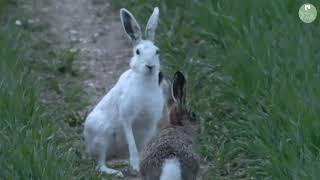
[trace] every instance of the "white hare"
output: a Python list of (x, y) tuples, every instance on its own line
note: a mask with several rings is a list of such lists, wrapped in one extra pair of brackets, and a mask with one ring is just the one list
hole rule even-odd
[(138, 171), (140, 162), (138, 150), (149, 140), (154, 133), (159, 120), (161, 119), (164, 106), (164, 96), (163, 91), (159, 84), (161, 80), (159, 57), (159, 48), (153, 44), (156, 29), (158, 24), (159, 10), (157, 6), (153, 12), (148, 21), (145, 32), (146, 36), (145, 40), (142, 39), (142, 35), (140, 27), (132, 14), (127, 10), (122, 8), (120, 11), (121, 22), (125, 31), (133, 43), (133, 56), (130, 63), (130, 69), (123, 73), (115, 85), (103, 98), (90, 113), (86, 119), (84, 130), (84, 136), (87, 150), (90, 155), (97, 159), (97, 168), (101, 171), (110, 174), (115, 174), (118, 176), (123, 176), (122, 172), (107, 167), (105, 161), (109, 158), (115, 156), (119, 156), (129, 151), (129, 159), (130, 165), (133, 170)]

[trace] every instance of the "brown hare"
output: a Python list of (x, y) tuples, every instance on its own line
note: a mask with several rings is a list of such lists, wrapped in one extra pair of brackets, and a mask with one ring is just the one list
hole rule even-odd
[(183, 74), (178, 71), (175, 74), (172, 86), (172, 96), (168, 101), (169, 112), (168, 113), (168, 121), (149, 142), (142, 151), (141, 156), (140, 172), (143, 180), (196, 180), (199, 169), (199, 159), (194, 151), (196, 132), (197, 132), (195, 114), (185, 107), (186, 89), (185, 85), (186, 81)]

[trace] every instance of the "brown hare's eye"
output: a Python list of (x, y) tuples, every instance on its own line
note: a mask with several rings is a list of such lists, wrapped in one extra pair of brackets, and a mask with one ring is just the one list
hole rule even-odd
[(139, 49), (136, 49), (136, 54), (139, 55), (140, 55), (140, 53)]

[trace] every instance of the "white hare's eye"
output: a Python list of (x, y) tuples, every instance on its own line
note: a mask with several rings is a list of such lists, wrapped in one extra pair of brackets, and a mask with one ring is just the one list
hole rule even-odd
[(160, 50), (156, 50), (156, 54), (159, 55), (160, 54)]
[(140, 53), (139, 49), (136, 49), (136, 54), (139, 55), (140, 55)]

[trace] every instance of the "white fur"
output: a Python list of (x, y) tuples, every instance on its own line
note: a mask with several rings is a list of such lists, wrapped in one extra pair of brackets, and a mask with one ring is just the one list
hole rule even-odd
[(163, 165), (162, 171), (161, 173), (160, 180), (181, 180), (181, 170), (180, 163), (178, 159), (166, 159)]
[[(129, 158), (130, 164), (133, 170), (139, 171), (139, 163), (140, 163), (138, 150), (151, 138), (162, 115), (164, 104), (164, 97), (162, 89), (159, 85), (158, 75), (160, 70), (159, 55), (155, 52), (159, 49), (149, 40), (136, 39), (142, 35), (140, 31), (133, 16), (126, 9), (121, 9), (120, 13), (123, 23), (129, 22), (129, 26), (135, 26), (134, 30), (139, 32), (130, 32), (124, 27), (129, 37), (134, 41), (133, 57), (130, 62), (130, 69), (123, 73), (113, 88), (109, 91), (89, 114), (85, 122), (84, 132), (84, 136), (87, 150), (91, 156), (96, 157), (98, 161), (97, 168), (101, 171), (110, 174), (115, 174), (119, 176), (124, 176), (121, 172), (107, 167), (105, 163), (106, 158), (119, 154), (124, 151), (129, 151)], [(146, 66), (152, 66), (151, 70)], [(135, 53), (138, 48), (139, 54)]]
[(151, 40), (149, 41), (154, 41), (155, 35), (155, 31), (158, 24), (158, 22), (159, 10), (157, 6), (154, 10), (153, 14), (151, 16), (148, 21), (145, 32), (146, 36), (146, 39)]

